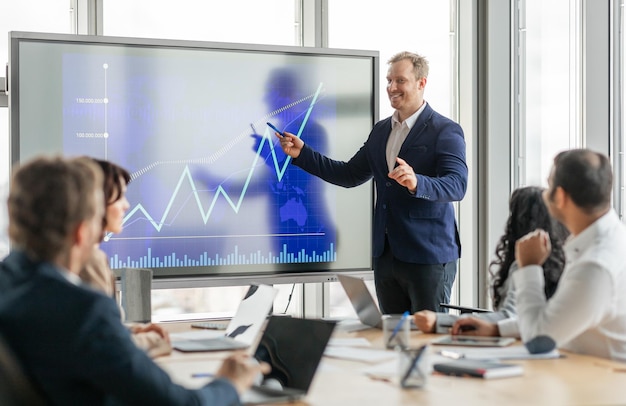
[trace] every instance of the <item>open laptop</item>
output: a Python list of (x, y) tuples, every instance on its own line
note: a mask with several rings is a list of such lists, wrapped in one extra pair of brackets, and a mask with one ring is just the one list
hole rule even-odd
[(279, 316), (271, 316), (254, 354), (257, 360), (266, 362), (271, 365), (271, 372), (263, 377), (263, 381), (242, 394), (241, 400), (242, 404), (262, 404), (295, 401), (303, 398), (308, 392), (326, 347), (337, 322), (330, 321), (307, 319)]
[[(360, 278), (345, 275), (337, 274), (338, 279), (345, 291), (361, 323), (370, 327), (382, 329), (382, 315), (375, 300), (370, 293), (364, 281)], [(411, 330), (417, 330), (417, 328), (411, 319)]]
[(201, 339), (195, 339), (176, 341), (172, 343), (173, 348), (185, 352), (212, 351), (232, 350), (248, 348), (257, 339), (260, 332), (272, 307), (277, 290), (269, 286), (265, 285), (254, 286), (253, 284), (250, 288), (239, 306), (236, 313), (228, 325), (223, 336)]

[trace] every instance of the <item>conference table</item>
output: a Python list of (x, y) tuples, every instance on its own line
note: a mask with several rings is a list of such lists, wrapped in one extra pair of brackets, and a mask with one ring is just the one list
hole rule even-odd
[[(397, 377), (383, 378), (364, 372), (377, 366), (371, 363), (323, 356), (308, 394), (303, 401), (289, 403), (298, 405), (445, 405), (626, 405), (626, 364), (599, 358), (561, 351), (561, 358), (505, 361), (522, 365), (524, 371), (522, 376), (493, 379), (448, 376), (437, 374), (429, 375), (426, 383), (422, 388), (401, 389)], [(205, 373), (217, 370), (221, 361), (229, 352), (182, 353), (175, 350), (171, 355), (157, 358), (156, 362), (169, 373), (174, 381), (190, 388), (200, 387), (210, 381), (211, 377), (201, 377)], [(332, 338), (367, 340), (372, 349), (383, 349), (382, 331), (375, 329), (348, 332), (337, 328)], [(430, 342), (440, 336), (411, 331), (411, 347), (417, 347)], [(162, 323), (170, 333), (178, 333), (192, 330), (189, 322)], [(429, 345), (429, 357), (435, 357), (441, 346)]]

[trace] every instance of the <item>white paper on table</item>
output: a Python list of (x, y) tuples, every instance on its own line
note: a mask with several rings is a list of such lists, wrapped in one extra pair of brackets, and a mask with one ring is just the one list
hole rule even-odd
[(394, 359), (389, 361), (372, 366), (369, 367), (362, 371), (364, 374), (373, 378), (384, 379), (390, 379), (395, 377), (398, 373), (398, 359)]
[(391, 351), (346, 347), (339, 347), (327, 346), (324, 355), (329, 357), (371, 363), (377, 363), (397, 358), (397, 354)]
[(328, 346), (333, 346), (354, 347), (371, 347), (371, 343), (367, 339), (363, 337), (359, 337), (355, 338), (331, 338), (328, 343)]

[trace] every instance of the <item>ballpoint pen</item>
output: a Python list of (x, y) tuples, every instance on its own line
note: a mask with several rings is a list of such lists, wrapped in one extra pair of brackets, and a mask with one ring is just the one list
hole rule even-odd
[(408, 368), (404, 374), (401, 380), (401, 386), (403, 387), (407, 387), (407, 380), (411, 375), (412, 372), (416, 366), (423, 353), (427, 347), (427, 345), (423, 345), (416, 351), (412, 359), (411, 360)]
[(213, 373), (205, 373), (202, 372), (198, 373), (193, 373), (191, 374), (192, 378), (206, 378), (211, 377), (211, 378), (215, 376)]
[[(400, 329), (409, 316), (409, 311), (405, 311), (393, 330), (387, 342), (387, 347), (389, 347), (394, 339), (398, 333)], [(406, 343), (401, 343), (401, 345), (406, 345)]]

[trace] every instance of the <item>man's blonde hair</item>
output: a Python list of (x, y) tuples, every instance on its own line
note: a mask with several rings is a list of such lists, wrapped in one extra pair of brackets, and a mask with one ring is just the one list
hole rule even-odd
[(82, 222), (92, 219), (97, 212), (98, 205), (104, 205), (101, 200), (96, 201), (96, 191), (101, 190), (103, 186), (103, 172), (88, 158), (65, 159), (60, 157), (37, 157), (21, 165), (13, 174), (8, 201), (9, 227), (9, 237), (16, 248), (23, 250), (35, 260), (52, 261), (68, 251), (72, 244), (71, 235)]
[(429, 64), (426, 58), (418, 54), (406, 51), (404, 51), (396, 54), (389, 59), (388, 65), (404, 60), (409, 60), (413, 65), (413, 69), (415, 76), (417, 80), (428, 77), (429, 69)]

